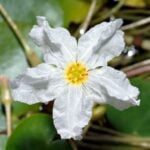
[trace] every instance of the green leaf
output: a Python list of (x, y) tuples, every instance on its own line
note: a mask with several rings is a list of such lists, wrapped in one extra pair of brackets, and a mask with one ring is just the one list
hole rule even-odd
[(150, 95), (150, 91), (149, 93), (150, 85), (150, 81), (147, 79), (137, 78), (135, 78), (131, 80), (132, 84), (136, 86), (140, 89), (140, 95), (141, 103), (139, 107), (133, 107), (123, 111), (119, 111), (109, 106), (107, 110), (107, 116), (113, 127), (120, 131), (127, 133), (129, 133), (141, 135), (146, 136), (150, 136), (150, 99), (149, 101)]
[(64, 140), (61, 140), (59, 139), (53, 124), (53, 121), (50, 115), (42, 114), (36, 114), (26, 119), (19, 124), (13, 132), (13, 133), (10, 138), (9, 138), (7, 143), (6, 150), (48, 150), (70, 150), (72, 149), (68, 142)]
[(18, 26), (23, 27), (26, 25), (32, 24), (34, 24), (36, 20), (36, 16), (43, 16), (47, 17), (51, 24), (56, 26), (61, 25), (63, 25), (63, 11), (60, 6), (58, 0), (43, 0), (45, 1), (37, 0), (31, 0), (27, 2), (29, 3), (25, 3), (24, 0), (17, 0), (17, 3), (16, 0), (0, 0), (0, 1), (4, 6), (8, 12), (15, 22), (19, 23), (20, 25)]
[(87, 1), (83, 0), (59, 0), (64, 13), (64, 26), (68, 26), (70, 22), (79, 23), (84, 20), (89, 8), (89, 4), (91, 4)]
[(14, 36), (7, 26), (7, 24), (3, 22), (1, 23), (0, 24), (0, 34), (1, 32), (0, 39), (0, 70), (0, 74), (6, 75), (10, 77), (14, 77), (18, 74), (20, 73), (26, 68), (27, 64), (23, 53), (18, 43), (14, 37)]
[(12, 110), (12, 112), (14, 116), (18, 116), (18, 117), (27, 113), (39, 112), (41, 104), (39, 103), (31, 105), (25, 104), (26, 103), (17, 102), (13, 102), (12, 107), (13, 112)]
[(52, 26), (68, 26), (70, 22), (80, 23), (85, 17), (87, 13), (89, 8), (90, 2), (89, 2), (85, 0), (43, 0), (45, 1), (37, 0), (31, 0), (27, 3), (24, 3), (24, 0), (18, 0), (16, 4), (16, 0), (0, 0), (0, 1), (5, 7), (15, 22), (20, 23), (20, 27), (22, 27), (25, 25), (31, 24), (33, 25), (34, 24), (36, 19), (35, 17), (38, 16), (45, 16), (48, 20)]
[[(47, 17), (52, 25), (63, 25), (62, 14), (62, 10), (60, 7), (58, 2), (54, 0), (48, 0), (44, 1), (38, 0), (32, 0), (27, 3), (24, 2), (24, 0), (18, 0), (16, 3), (16, 0), (10, 0), (6, 1), (4, 0), (0, 0), (0, 1), (8, 12), (9, 14), (18, 26), (21, 32), (28, 41), (32, 42), (28, 35), (29, 32), (32, 27), (35, 23), (37, 14), (38, 15), (43, 15)], [(13, 78), (17, 76), (19, 74), (24, 71), (27, 66), (27, 63), (24, 55), (22, 51), (22, 49), (18, 43), (12, 32), (4, 21), (4, 20), (0, 18), (0, 27), (1, 25), (0, 31), (1, 35), (0, 36), (0, 42), (1, 40), (0, 47), (0, 74), (6, 75), (9, 77)], [(35, 47), (34, 45), (34, 49), (36, 49)]]

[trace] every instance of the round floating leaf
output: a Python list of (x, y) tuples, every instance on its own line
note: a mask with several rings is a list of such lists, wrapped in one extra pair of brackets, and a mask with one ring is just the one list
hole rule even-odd
[(53, 124), (53, 121), (50, 115), (42, 114), (36, 114), (26, 119), (19, 124), (13, 132), (13, 133), (10, 138), (9, 138), (6, 146), (6, 150), (61, 150), (70, 150), (72, 149), (68, 142), (65, 140), (61, 140), (59, 139)]
[(150, 81), (147, 79), (137, 78), (135, 78), (131, 80), (132, 84), (136, 86), (140, 89), (140, 95), (141, 103), (139, 107), (133, 107), (123, 111), (119, 111), (109, 106), (107, 110), (107, 116), (112, 125), (118, 130), (123, 132), (135, 134), (139, 134), (145, 136), (150, 136), (150, 99), (149, 101), (150, 95), (150, 91), (149, 93), (150, 85)]
[(40, 110), (41, 104), (39, 103), (31, 105), (30, 105), (16, 101), (14, 103), (13, 101), (12, 108), (12, 112), (14, 116), (18, 116), (18, 117), (27, 113), (39, 112)]

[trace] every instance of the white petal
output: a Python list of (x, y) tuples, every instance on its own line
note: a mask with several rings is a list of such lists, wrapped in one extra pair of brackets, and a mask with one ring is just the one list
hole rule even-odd
[(64, 88), (64, 93), (57, 98), (56, 99), (54, 103), (53, 113), (54, 123), (58, 133), (59, 133), (62, 139), (71, 139), (69, 138), (79, 139), (81, 138), (82, 130), (82, 128), (86, 125), (87, 125), (91, 115), (91, 110), (93, 103), (85, 98), (84, 96), (84, 92), (82, 88), (83, 87), (69, 86), (69, 85)]
[(102, 66), (106, 65), (108, 61), (112, 59), (114, 57), (119, 55), (124, 48), (124, 44), (123, 33), (121, 30), (119, 30), (122, 24), (122, 20), (120, 19), (116, 19), (116, 20), (109, 22), (104, 22), (98, 25), (97, 25), (91, 29), (86, 33), (79, 39), (78, 48), (79, 50), (78, 59), (89, 65), (89, 68), (94, 68), (98, 66)]
[[(15, 100), (30, 104), (36, 103), (39, 102), (46, 102), (54, 99), (55, 97), (55, 93), (52, 87), (53, 86), (56, 86), (56, 84), (53, 84), (52, 86), (53, 81), (52, 78), (56, 78), (56, 74), (58, 76), (57, 69), (46, 64), (41, 64), (34, 68), (29, 68), (21, 75), (16, 78), (16, 80), (12, 81), (11, 85), (12, 95), (14, 99)], [(57, 87), (59, 84), (58, 78), (57, 79), (58, 83)], [(56, 92), (56, 89), (55, 90)]]
[(102, 45), (98, 54), (99, 56), (99, 57), (95, 63), (94, 69), (95, 67), (96, 69), (96, 67), (101, 65), (102, 64), (104, 65), (105, 64), (113, 58), (120, 55), (122, 51), (123, 51), (125, 46), (124, 37), (124, 33), (120, 30), (119, 30), (106, 42), (108, 43), (102, 44)]
[(64, 28), (59, 27), (54, 29), (50, 28), (45, 28), (45, 31), (48, 37), (50, 45), (53, 48), (51, 49), (55, 49), (55, 51), (58, 51), (59, 50), (63, 56), (67, 62), (69, 58), (69, 62), (71, 59), (72, 61), (76, 59), (76, 55), (77, 45), (76, 39), (70, 35), (70, 33)]
[[(37, 17), (37, 19), (38, 25), (34, 26), (29, 35), (30, 35), (33, 40), (38, 46), (42, 47), (43, 51), (44, 51), (46, 56), (44, 57), (47, 63), (52, 64), (58, 65), (57, 61), (59, 60), (60, 62), (62, 59), (61, 65), (65, 62), (67, 62), (71, 60), (74, 61), (76, 56), (77, 43), (74, 37), (71, 36), (69, 32), (65, 29), (60, 27), (52, 29), (54, 28), (49, 27), (48, 23), (45, 17)], [(49, 57), (53, 58), (53, 60), (49, 59), (48, 60), (48, 55), (50, 55)], [(54, 60), (55, 58), (55, 61)]]
[[(139, 105), (140, 101), (141, 100), (137, 100), (138, 94), (139, 96), (139, 91), (136, 87), (132, 86), (124, 73), (120, 71), (118, 71), (110, 67), (103, 67), (103, 68), (95, 70), (96, 71), (91, 71), (91, 75), (88, 82), (86, 86), (93, 92), (93, 93), (92, 97), (95, 93), (96, 100), (97, 102), (102, 103), (106, 103), (111, 105), (117, 108), (118, 109), (122, 110), (134, 105)], [(98, 99), (99, 96), (99, 101)]]

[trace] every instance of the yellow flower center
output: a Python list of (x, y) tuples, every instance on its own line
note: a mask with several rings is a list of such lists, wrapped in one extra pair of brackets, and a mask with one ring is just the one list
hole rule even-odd
[(88, 76), (88, 72), (86, 66), (84, 64), (77, 62), (75, 62), (70, 64), (66, 67), (65, 72), (65, 77), (69, 82), (70, 83), (74, 85), (78, 85), (82, 84), (86, 81)]

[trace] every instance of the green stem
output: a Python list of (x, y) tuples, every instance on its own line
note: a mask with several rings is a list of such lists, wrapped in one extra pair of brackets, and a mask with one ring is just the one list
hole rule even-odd
[(133, 137), (130, 136), (124, 137), (123, 138), (115, 136), (102, 135), (100, 136), (88, 136), (83, 139), (89, 142), (93, 142), (92, 141), (96, 143), (108, 143), (121, 144), (125, 144), (129, 145), (142, 147), (146, 148), (150, 148), (150, 138)]
[(2, 102), (4, 105), (6, 114), (6, 118), (7, 132), (7, 136), (10, 136), (12, 131), (11, 126), (11, 106), (12, 100), (9, 88), (9, 83), (8, 78), (7, 78), (4, 76), (0, 76), (0, 86), (2, 90), (1, 93)]
[(118, 11), (123, 5), (125, 1), (126, 0), (120, 0), (116, 6), (111, 9), (111, 10), (106, 13), (101, 15), (101, 17), (96, 19), (91, 22), (91, 25), (94, 25), (101, 22), (102, 21), (108, 18), (109, 17), (110, 17)]
[(122, 29), (123, 30), (128, 30), (139, 27), (140, 26), (150, 23), (150, 17), (148, 17), (143, 19), (142, 19), (127, 25), (123, 26)]
[(132, 35), (136, 35), (143, 34), (148, 34), (150, 37), (149, 32), (150, 34), (150, 26), (145, 26), (144, 28), (140, 27), (142, 28), (134, 29), (133, 29), (128, 32)]
[(122, 69), (125, 73), (126, 71), (127, 76), (130, 77), (139, 75), (150, 72), (150, 59), (146, 60), (145, 60), (141, 62), (135, 64), (124, 68)]
[(73, 139), (69, 139), (69, 142), (73, 150), (77, 150), (77, 147), (75, 141)]
[(96, 5), (97, 1), (98, 0), (92, 0), (88, 13), (84, 21), (81, 25), (77, 30), (75, 34), (74, 35), (75, 37), (79, 37), (80, 35), (84, 34), (87, 29), (89, 25), (95, 10)]
[(108, 128), (95, 125), (92, 124), (91, 127), (91, 129), (97, 130), (95, 131), (99, 133), (100, 132), (104, 132), (114, 135), (121, 136), (122, 136), (122, 137), (127, 135), (122, 133), (121, 133), (114, 130)]
[[(94, 144), (96, 143), (87, 143), (83, 142), (79, 142), (77, 143), (80, 148), (81, 149), (96, 150), (130, 150), (128, 149), (133, 150), (144, 150), (142, 149), (141, 148), (141, 147), (136, 147), (138, 146), (134, 147), (136, 146), (121, 145), (105, 144), (107, 143), (103, 144), (105, 143), (101, 144), (101, 143)], [(142, 148), (146, 148), (144, 147), (142, 147)]]
[(130, 15), (120, 12), (118, 13), (117, 14), (116, 12), (115, 17), (119, 18), (117, 17), (122, 18), (125, 20), (132, 21), (136, 21), (144, 18), (143, 17), (143, 16)]
[(19, 30), (17, 25), (14, 22), (7, 12), (6, 10), (2, 5), (1, 3), (0, 5), (0, 12), (3, 18), (4, 19), (11, 30), (16, 38), (18, 42), (21, 46), (23, 49), (23, 51), (27, 59), (28, 63), (32, 66), (36, 66), (37, 64), (41, 63), (41, 61), (34, 51), (33, 52), (27, 43), (23, 36)]
[(135, 14), (139, 14), (142, 15), (140, 14), (145, 15), (150, 15), (150, 11), (145, 9), (124, 9), (126, 10), (122, 10), (121, 12), (128, 15)]

